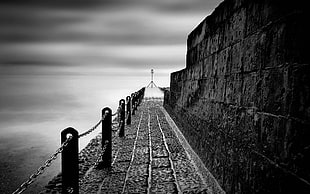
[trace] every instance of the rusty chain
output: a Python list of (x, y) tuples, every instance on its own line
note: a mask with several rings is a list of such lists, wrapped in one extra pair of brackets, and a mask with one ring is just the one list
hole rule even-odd
[(62, 144), (56, 151), (49, 159), (45, 161), (44, 165), (40, 166), (36, 172), (29, 177), (27, 181), (26, 181), (22, 184), (21, 184), (19, 188), (15, 190), (12, 194), (19, 194), (23, 192), (34, 182), (37, 177), (43, 173), (46, 168), (50, 166), (53, 161), (57, 159), (58, 154), (62, 152), (64, 148), (65, 147), (67, 146), (69, 142), (72, 138), (72, 136), (69, 136)]

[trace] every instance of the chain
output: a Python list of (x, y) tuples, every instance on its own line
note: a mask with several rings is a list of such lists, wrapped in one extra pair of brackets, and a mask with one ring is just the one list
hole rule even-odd
[[(21, 184), (19, 188), (15, 190), (12, 194), (20, 194), (26, 190), (35, 180), (35, 179), (45, 171), (45, 169), (51, 165), (53, 161), (57, 159), (58, 154), (59, 154), (63, 151), (64, 147), (66, 147), (71, 139), (72, 139), (72, 136), (71, 136), (62, 143), (61, 147), (59, 147), (53, 155), (51, 155), (49, 159), (45, 161), (44, 165), (40, 166), (35, 173), (31, 175), (28, 179), (28, 180)], [(103, 115), (103, 116), (97, 124), (93, 127), (87, 131), (79, 135), (78, 138), (83, 137), (87, 135), (96, 129), (102, 122), (105, 118), (106, 114)], [(107, 139), (100, 155), (100, 156), (95, 163), (97, 166), (102, 156), (106, 150), (107, 146), (109, 142)], [(111, 116), (118, 114), (120, 110), (120, 107), (119, 107), (116, 113)]]
[(84, 137), (85, 136), (89, 134), (97, 128), (105, 118), (106, 114), (104, 114), (101, 120), (93, 127), (87, 131), (79, 135), (78, 138)]
[(104, 143), (104, 146), (103, 147), (100, 155), (97, 159), (94, 164), (94, 166), (98, 166), (98, 163), (99, 165), (101, 158), (102, 160), (102, 155), (105, 153), (107, 146), (109, 142), (107, 139)]
[(121, 106), (120, 105), (117, 109), (117, 111), (113, 114), (112, 115), (112, 116), (116, 116), (119, 112), (121, 110)]
[(58, 154), (62, 152), (64, 148), (65, 147), (67, 146), (69, 142), (72, 138), (72, 136), (71, 136), (62, 143), (61, 147), (57, 149), (55, 153), (47, 160), (45, 162), (41, 167), (39, 167), (37, 171), (29, 177), (29, 179), (22, 184), (21, 185), (18, 189), (17, 189), (11, 194), (20, 194), (26, 190), (35, 180), (36, 178), (44, 172), (45, 168), (49, 167), (53, 161), (57, 159)]
[(124, 123), (123, 121), (120, 121), (118, 130), (120, 130), (120, 129)]

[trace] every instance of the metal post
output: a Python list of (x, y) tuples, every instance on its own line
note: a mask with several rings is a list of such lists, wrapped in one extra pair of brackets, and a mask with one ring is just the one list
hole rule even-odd
[(77, 131), (73, 128), (70, 127), (65, 129), (61, 132), (61, 142), (62, 144), (70, 137), (68, 136), (72, 136), (72, 138), (67, 145), (63, 148), (62, 155), (62, 162), (61, 160), (62, 166), (62, 193), (65, 194), (73, 193), (74, 194), (78, 194), (79, 192), (79, 181), (78, 177), (79, 175), (78, 154), (78, 131)]
[(137, 105), (138, 98), (138, 94), (136, 91), (134, 94), (135, 99), (133, 103), (134, 103), (134, 109), (136, 112), (137, 108), (138, 103)]
[(106, 150), (101, 150), (105, 152), (102, 155), (102, 162), (98, 164), (98, 168), (102, 168), (111, 167), (112, 159), (112, 111), (110, 108), (106, 107), (103, 109), (102, 110), (102, 119), (103, 117), (102, 126), (102, 149), (104, 149), (107, 140)]
[(124, 130), (125, 126), (125, 100), (123, 99), (121, 99), (119, 103), (121, 107), (120, 114), (120, 120), (121, 124), (119, 133), (119, 137), (124, 137), (125, 133), (125, 128)]
[(132, 115), (135, 115), (135, 94), (133, 94), (135, 93), (131, 94), (132, 98)]
[(126, 109), (127, 119), (126, 124), (129, 125), (131, 124), (131, 97), (129, 96), (126, 97), (127, 105), (127, 111)]

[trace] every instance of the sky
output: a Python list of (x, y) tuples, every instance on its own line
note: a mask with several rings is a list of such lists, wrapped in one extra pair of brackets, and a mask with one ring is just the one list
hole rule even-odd
[[(182, 69), (185, 65), (186, 43), (187, 35), (219, 4), (219, 0), (128, 0), (35, 0), (25, 1), (11, 0), (1, 5), (0, 19), (1, 25), (0, 35), (1, 51), (0, 57), (1, 69), (1, 75), (80, 75), (94, 75), (107, 76), (122, 75), (143, 76), (148, 73), (153, 67), (158, 77), (165, 76), (175, 70)], [(160, 84), (169, 86), (169, 80), (165, 79)]]
[[(59, 135), (61, 130), (69, 126), (76, 128), (79, 132), (87, 130), (100, 119), (100, 110), (106, 106), (110, 106), (115, 112), (119, 100), (147, 85), (150, 81), (150, 70), (154, 69), (154, 81), (157, 86), (165, 87), (169, 86), (170, 73), (185, 68), (186, 46), (187, 36), (193, 29), (219, 5), (222, 0), (46, 0), (2, 0), (0, 4), (0, 154), (2, 158), (0, 165), (0, 172), (5, 178), (0, 182), (13, 189), (42, 163), (59, 146)], [(85, 138), (84, 145), (91, 139)], [(45, 176), (46, 180), (53, 175)], [(22, 164), (18, 158), (23, 158)]]
[(187, 35), (207, 16), (218, 6), (221, 0), (89, 0), (30, 0), (26, 1), (18, 0), (1, 1), (0, 10), (0, 121), (10, 122), (18, 115), (27, 112), (38, 114), (39, 118), (50, 120), (51, 115), (42, 115), (42, 109), (50, 114), (52, 111), (61, 112), (68, 108), (72, 109), (88, 102), (92, 103), (103, 98), (109, 97), (117, 99), (147, 85), (150, 80), (150, 69), (154, 69), (155, 73), (154, 80), (157, 86), (169, 87), (170, 73), (185, 68), (186, 46)]

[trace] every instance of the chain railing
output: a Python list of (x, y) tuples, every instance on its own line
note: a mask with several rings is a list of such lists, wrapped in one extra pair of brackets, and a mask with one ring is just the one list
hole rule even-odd
[(102, 158), (108, 146), (109, 142), (107, 139), (102, 147), (101, 154), (100, 152), (99, 156), (95, 162), (93, 166), (98, 167), (99, 167), (100, 163), (102, 163)]
[(87, 131), (79, 135), (79, 138), (83, 137), (89, 134), (95, 130), (102, 122), (104, 120), (105, 114), (96, 125)]
[(15, 190), (12, 194), (19, 194), (23, 192), (34, 182), (36, 178), (44, 172), (46, 168), (50, 166), (53, 161), (57, 159), (58, 154), (59, 154), (63, 151), (64, 147), (66, 147), (71, 139), (72, 139), (71, 135), (66, 141), (62, 143), (61, 147), (59, 147), (56, 151), (49, 159), (45, 161), (44, 165), (40, 166), (35, 173), (30, 176), (27, 181), (26, 181), (20, 185), (20, 187)]
[(107, 107), (102, 110), (102, 117), (93, 127), (86, 131), (78, 135), (78, 131), (71, 127), (64, 129), (61, 133), (61, 146), (51, 155), (49, 159), (45, 161), (43, 165), (39, 167), (35, 173), (33, 174), (11, 194), (20, 194), (24, 192), (36, 179), (40, 175), (55, 161), (60, 153), (62, 154), (61, 167), (62, 165), (62, 193), (66, 194), (70, 193), (77, 194), (79, 193), (78, 177), (79, 173), (78, 158), (78, 139), (86, 136), (96, 130), (101, 123), (102, 127), (102, 148), (98, 158), (93, 165), (99, 169), (103, 168), (110, 167), (112, 163), (112, 125), (116, 123), (112, 123), (112, 116), (117, 116), (119, 119), (119, 126), (118, 130), (120, 138), (125, 136), (125, 118), (127, 126), (131, 124), (131, 115), (134, 115), (137, 108), (142, 101), (144, 94), (144, 87), (138, 91), (126, 97), (126, 111), (125, 108), (125, 100), (121, 99), (119, 102), (119, 106), (116, 112), (113, 115), (111, 109)]

